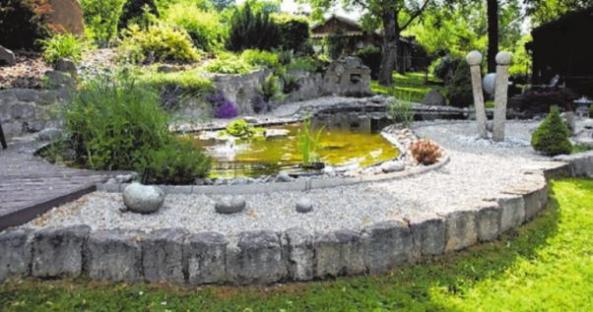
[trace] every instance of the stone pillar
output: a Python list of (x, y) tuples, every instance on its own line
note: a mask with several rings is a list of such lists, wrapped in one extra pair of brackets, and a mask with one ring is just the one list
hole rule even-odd
[(494, 141), (504, 141), (505, 135), (506, 112), (508, 97), (508, 79), (509, 75), (508, 71), (512, 58), (512, 53), (503, 51), (497, 54), (496, 59), (497, 65), (496, 74), (495, 97), (495, 108), (494, 117), (493, 138)]
[(486, 121), (486, 117), (483, 93), (482, 86), (482, 82), (480, 65), (482, 60), (482, 55), (477, 51), (473, 51), (467, 54), (466, 59), (470, 67), (472, 82), (472, 87), (474, 99), (474, 103), (476, 112), (476, 118), (478, 126), (478, 134), (480, 138), (487, 138)]

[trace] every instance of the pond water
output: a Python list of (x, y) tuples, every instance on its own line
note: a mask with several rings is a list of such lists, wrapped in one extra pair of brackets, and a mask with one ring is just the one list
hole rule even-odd
[[(220, 140), (214, 132), (207, 136), (200, 134), (194, 136), (195, 143), (203, 147), (213, 160), (212, 168), (210, 176), (214, 178), (255, 177), (266, 175), (275, 175), (282, 171), (286, 171), (290, 173), (303, 173), (317, 170), (312, 169), (306, 170), (301, 167), (303, 158), (300, 151), (297, 135), (303, 124), (290, 124), (286, 125), (266, 127), (269, 137), (262, 135), (247, 139)], [(355, 166), (366, 167), (395, 158), (399, 155), (399, 151), (379, 133), (376, 126), (356, 124), (343, 125), (332, 123), (325, 123), (321, 127), (322, 122), (313, 121), (313, 129), (321, 130), (317, 151), (320, 161), (326, 165), (334, 166)]]

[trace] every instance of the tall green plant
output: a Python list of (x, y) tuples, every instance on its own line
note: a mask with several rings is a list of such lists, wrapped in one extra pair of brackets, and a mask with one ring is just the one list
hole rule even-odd
[(274, 23), (268, 12), (260, 10), (257, 11), (252, 9), (251, 4), (248, 2), (241, 8), (236, 9), (230, 20), (230, 29), (227, 44), (228, 49), (234, 51), (240, 51), (252, 48), (252, 49), (269, 50), (281, 46), (280, 30), (277, 24)]
[(298, 148), (302, 156), (302, 161), (305, 166), (309, 165), (314, 162), (319, 162), (319, 156), (318, 151), (320, 138), (323, 132), (324, 128), (322, 128), (316, 131), (312, 128), (311, 120), (309, 117), (304, 120), (302, 127), (299, 130), (297, 135), (298, 143)]
[(413, 105), (411, 101), (411, 96), (408, 92), (400, 95), (395, 95), (392, 100), (388, 107), (390, 116), (394, 123), (400, 125), (404, 128), (408, 128), (414, 120), (414, 116)]
[(79, 62), (82, 58), (83, 53), (86, 47), (86, 43), (72, 34), (59, 34), (55, 35), (49, 39), (43, 40), (41, 42), (43, 49), (43, 58), (48, 63), (54, 63), (61, 58), (68, 58), (75, 62)]
[(101, 46), (107, 46), (117, 37), (118, 31), (118, 23), (120, 19), (125, 0), (111, 0), (107, 1), (103, 0), (81, 0), (82, 7), (84, 16), (87, 34), (97, 42)]

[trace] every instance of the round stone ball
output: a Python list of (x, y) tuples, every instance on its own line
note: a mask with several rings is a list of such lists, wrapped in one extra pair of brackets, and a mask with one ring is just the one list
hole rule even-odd
[(510, 65), (512, 60), (512, 53), (504, 51), (500, 52), (496, 55), (496, 61), (498, 65)]
[(225, 196), (216, 201), (215, 206), (215, 211), (220, 214), (230, 214), (237, 213), (243, 211), (246, 207), (246, 200), (241, 196)]
[(466, 60), (470, 66), (472, 66), (479, 65), (482, 61), (482, 55), (480, 52), (476, 51), (472, 51), (468, 53), (466, 57)]
[(156, 186), (149, 186), (136, 183), (132, 183), (125, 188), (123, 192), (123, 200), (125, 205), (129, 211), (138, 213), (147, 214), (156, 212), (162, 207), (165, 198), (165, 194), (163, 190)]
[(496, 74), (494, 73), (489, 73), (484, 76), (483, 81), (483, 89), (487, 94), (492, 95), (494, 94), (495, 90), (496, 78)]
[(296, 206), (296, 211), (300, 213), (307, 213), (313, 210), (313, 204), (311, 200), (307, 198), (301, 198), (297, 201)]

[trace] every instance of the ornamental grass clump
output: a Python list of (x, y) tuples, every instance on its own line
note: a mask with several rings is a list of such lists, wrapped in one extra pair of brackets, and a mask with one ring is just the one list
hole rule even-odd
[(531, 142), (532, 147), (537, 151), (548, 156), (553, 156), (563, 154), (570, 154), (572, 150), (572, 145), (569, 140), (570, 132), (564, 121), (562, 119), (559, 112), (559, 108), (555, 106), (550, 108), (550, 112), (541, 124), (532, 135)]
[[(75, 155), (74, 163), (80, 167), (101, 170), (134, 170), (143, 175), (143, 179), (154, 183), (164, 183), (178, 180), (189, 181), (189, 175), (193, 178), (205, 176), (209, 169), (209, 162), (205, 162), (202, 150), (196, 147), (191, 149), (187, 146), (179, 145), (175, 136), (169, 132), (168, 125), (169, 117), (160, 104), (160, 99), (157, 91), (143, 84), (138, 84), (127, 74), (121, 74), (116, 76), (100, 77), (85, 83), (75, 95), (65, 111), (65, 126), (69, 144)], [(169, 163), (170, 170), (157, 170), (163, 155), (170, 155), (177, 153), (175, 162)], [(183, 178), (175, 176), (183, 171)]]
[(421, 139), (413, 143), (410, 148), (410, 151), (414, 159), (419, 163), (423, 165), (431, 165), (437, 162), (442, 155), (441, 148), (435, 143), (430, 140), (425, 139)]

